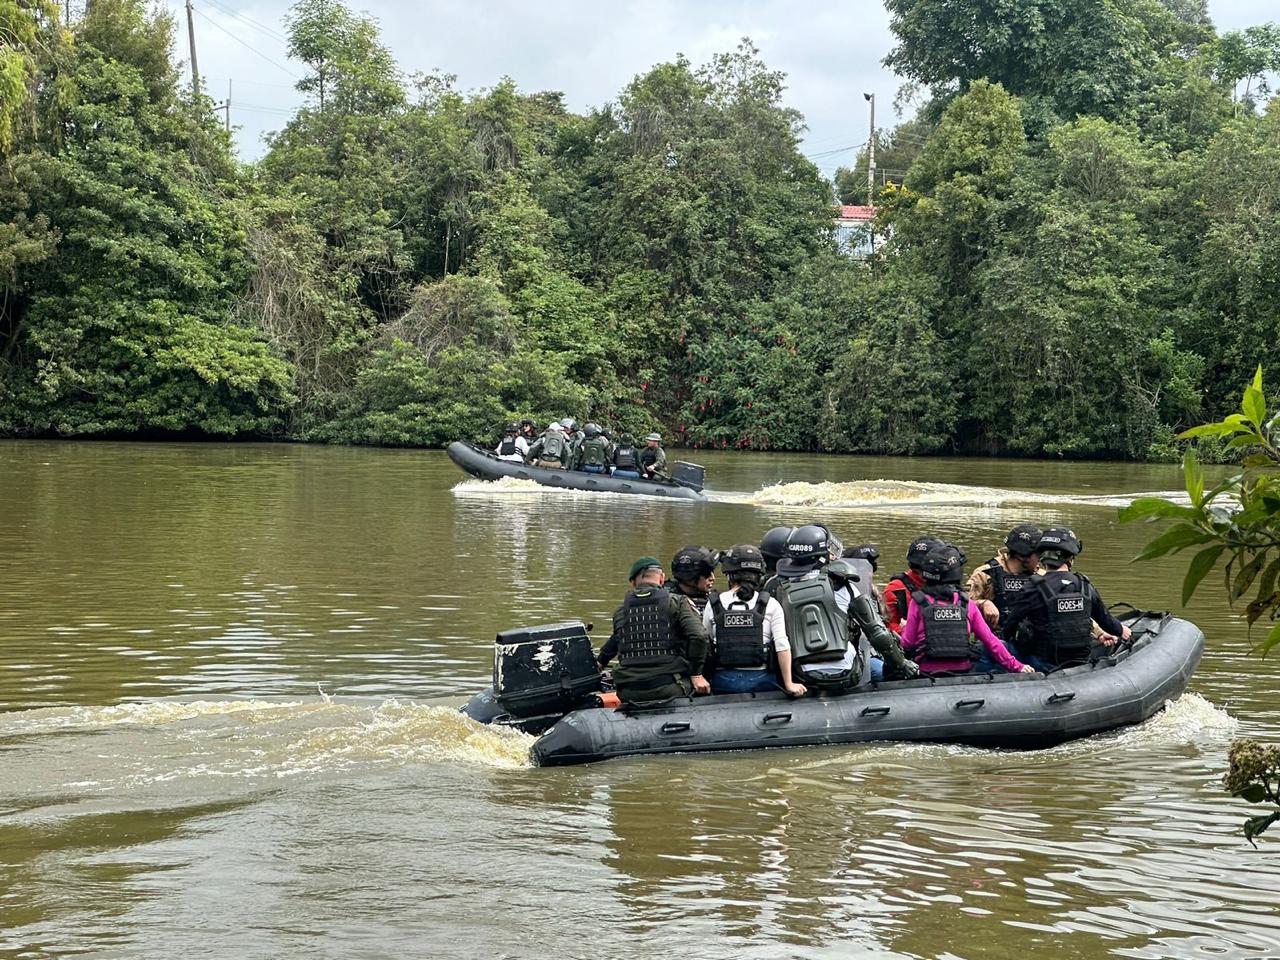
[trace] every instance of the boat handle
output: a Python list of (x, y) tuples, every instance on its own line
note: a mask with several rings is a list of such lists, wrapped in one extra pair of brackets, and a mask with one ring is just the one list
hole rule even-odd
[(769, 723), (774, 721), (789, 722), (792, 720), (792, 713), (772, 713), (765, 715), (762, 721), (764, 723)]
[(687, 722), (667, 722), (662, 725), (661, 732), (665, 734), (672, 734), (691, 730), (691, 724)]
[(1074, 699), (1076, 695), (1075, 692), (1065, 692), (1063, 693), (1056, 693), (1050, 696), (1046, 702), (1050, 704), (1068, 702)]
[(861, 714), (863, 716), (877, 715), (878, 716), (884, 716), (890, 714), (891, 708), (887, 706), (868, 706), (862, 709)]
[(985, 699), (971, 699), (965, 700), (957, 701), (955, 705), (956, 709), (969, 708), (979, 708), (985, 705)]

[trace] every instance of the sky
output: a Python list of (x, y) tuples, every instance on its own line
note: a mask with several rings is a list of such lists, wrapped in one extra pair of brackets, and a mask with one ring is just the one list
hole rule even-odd
[[(750, 37), (767, 65), (788, 75), (787, 104), (803, 113), (807, 127), (802, 149), (829, 177), (839, 165), (851, 165), (870, 128), (866, 92), (876, 96), (876, 127), (895, 124), (893, 101), (903, 81), (880, 64), (894, 44), (887, 12), (878, 0), (799, 4), (793, 0), (484, 0), (471, 4), (431, 0), (347, 0), (350, 6), (373, 17), (405, 75), (435, 70), (456, 75), (458, 90), (488, 88), (507, 75), (524, 91), (562, 90), (569, 108), (580, 112), (613, 100), (633, 77), (682, 53), (696, 65)], [(264, 153), (263, 134), (282, 127), (303, 99), (293, 88), (304, 68), (287, 58), (283, 20), (291, 0), (193, 0), (198, 63), (205, 91), (218, 102), (226, 98), (230, 80), (231, 120), (241, 158), (252, 161)], [(1235, 29), (1277, 18), (1274, 0), (1209, 0), (1209, 13), (1220, 30)], [(188, 59), (185, 11), (179, 0), (163, 0), (177, 18), (176, 51), (184, 63)]]

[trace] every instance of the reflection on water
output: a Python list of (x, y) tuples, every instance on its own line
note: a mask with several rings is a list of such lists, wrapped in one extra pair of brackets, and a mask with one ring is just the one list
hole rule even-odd
[(1182, 560), (1129, 565), (1151, 528), (1118, 528), (1113, 505), (1139, 493), (1177, 488), (1177, 469), (1134, 465), (705, 455), (715, 500), (695, 503), (524, 490), (465, 482), (442, 454), (272, 446), (0, 443), (0, 891), (0, 955), (162, 956), (181, 941), (206, 956), (650, 957), (677, 951), (710, 957), (1015, 957), (1280, 957), (1280, 863), (1238, 836), (1248, 806), (1221, 794), (1225, 746), (1233, 734), (1274, 735), (1277, 661), (1253, 659), (1244, 623), (1206, 588), (1189, 612), (1211, 641), (1191, 692), (1144, 726), (1033, 754), (890, 744), (621, 761), (552, 771), (528, 768), (528, 737), (473, 725), (452, 708), (488, 679), (492, 635), (516, 623), (577, 617), (606, 624), (632, 559), (699, 541), (719, 548), (807, 518), (830, 523), (847, 542), (878, 542), (889, 564), (924, 530), (960, 542), (975, 562), (990, 554), (1009, 525), (1025, 519), (1073, 525), (1087, 544), (1082, 566), (1109, 599), (1176, 609)]

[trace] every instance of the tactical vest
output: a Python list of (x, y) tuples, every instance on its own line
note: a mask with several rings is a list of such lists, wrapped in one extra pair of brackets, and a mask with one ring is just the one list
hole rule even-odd
[(768, 665), (768, 652), (765, 647), (764, 633), (765, 611), (770, 598), (767, 593), (759, 592), (754, 608), (744, 601), (734, 599), (726, 609), (722, 604), (719, 595), (713, 595), (709, 602), (713, 611), (715, 626), (715, 638), (718, 666), (727, 669), (762, 668)]
[(641, 463), (647, 467), (652, 465), (657, 462), (658, 456), (658, 448), (651, 448), (646, 446), (641, 449), (639, 454)]
[(992, 558), (984, 569), (991, 580), (993, 600), (1000, 614), (1001, 620), (1006, 620), (1018, 595), (1030, 585), (1031, 575), (1010, 573), (1002, 566), (997, 558)]
[(631, 446), (624, 447), (619, 447), (616, 452), (615, 463), (616, 468), (622, 470), (637, 471), (639, 464), (635, 448)]
[(938, 660), (972, 660), (972, 655), (969, 643), (968, 608), (968, 598), (961, 593), (957, 594), (959, 603), (944, 603), (917, 590), (912, 597), (920, 608), (924, 631), (924, 648), (923, 659)]
[(518, 449), (515, 437), (508, 436), (503, 438), (499, 451), (500, 456), (511, 456), (517, 453)]
[(591, 438), (582, 442), (582, 459), (584, 466), (591, 466), (604, 467), (607, 462), (607, 441), (602, 438)]
[(568, 442), (564, 435), (555, 431), (545, 433), (542, 439), (542, 446), (539, 456), (542, 459), (558, 461), (563, 464), (566, 460), (566, 454), (568, 447)]
[(1035, 623), (1035, 643), (1039, 653), (1054, 663), (1060, 664), (1088, 659), (1091, 648), (1091, 585), (1083, 575), (1061, 571), (1054, 571), (1042, 576), (1036, 576), (1031, 582), (1045, 600), (1044, 621)]
[(841, 660), (849, 646), (847, 620), (836, 604), (832, 584), (826, 575), (806, 580), (777, 578), (773, 581), (777, 598), (782, 606), (794, 665)]
[(667, 667), (673, 674), (683, 668), (683, 655), (677, 644), (671, 627), (670, 596), (665, 589), (655, 587), (641, 591), (632, 591), (627, 594), (619, 617), (615, 618), (614, 631), (619, 640), (618, 653), (619, 665), (623, 667)]

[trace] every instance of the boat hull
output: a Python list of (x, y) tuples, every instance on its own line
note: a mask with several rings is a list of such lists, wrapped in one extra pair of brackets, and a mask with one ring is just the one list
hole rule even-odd
[(708, 499), (702, 492), (674, 483), (665, 483), (568, 470), (550, 469), (502, 460), (488, 451), (469, 443), (456, 441), (449, 445), (446, 452), (457, 465), (470, 475), (484, 480), (496, 480), (505, 477), (531, 480), (544, 486), (583, 491), (634, 494), (673, 499), (704, 501)]

